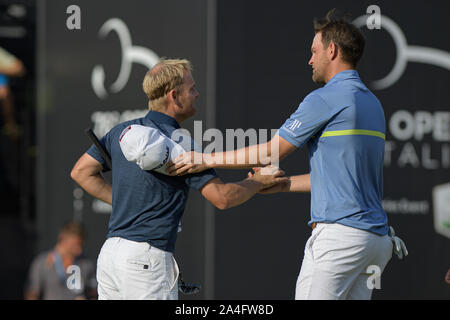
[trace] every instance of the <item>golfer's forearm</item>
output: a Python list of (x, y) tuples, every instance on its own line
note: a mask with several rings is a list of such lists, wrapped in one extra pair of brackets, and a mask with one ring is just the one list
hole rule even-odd
[(0, 67), (0, 73), (5, 75), (14, 77), (15, 76), (20, 76), (24, 74), (25, 73), (25, 69), (23, 64), (19, 60), (15, 60), (14, 62), (6, 67)]
[(112, 205), (112, 189), (111, 185), (107, 183), (105, 179), (99, 173), (94, 175), (76, 175), (76, 173), (71, 176), (84, 190), (92, 196), (109, 204)]
[(232, 183), (228, 183), (224, 185), (222, 190), (225, 201), (225, 209), (237, 206), (245, 202), (255, 195), (262, 187), (262, 184), (255, 181), (251, 179), (246, 179), (240, 182)]
[(243, 169), (268, 165), (271, 163), (271, 152), (270, 143), (265, 143), (267, 144), (254, 145), (244, 148), (223, 152), (218, 152), (210, 154), (205, 154), (204, 157), (206, 164), (211, 168), (239, 169)]
[(290, 183), (287, 192), (311, 192), (310, 174), (303, 174), (305, 175), (301, 175), (293, 176), (289, 177)]

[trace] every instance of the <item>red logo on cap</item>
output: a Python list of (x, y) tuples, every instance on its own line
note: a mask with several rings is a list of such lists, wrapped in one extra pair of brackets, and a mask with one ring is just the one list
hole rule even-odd
[(125, 134), (132, 128), (131, 125), (129, 126), (128, 127), (124, 129), (119, 138), (119, 142), (121, 142), (122, 139)]

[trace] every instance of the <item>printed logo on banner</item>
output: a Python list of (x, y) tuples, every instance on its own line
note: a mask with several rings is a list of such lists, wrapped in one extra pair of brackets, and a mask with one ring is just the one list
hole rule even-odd
[[(381, 28), (387, 31), (391, 36), (395, 44), (395, 47), (397, 51), (396, 57), (396, 61), (393, 68), (389, 74), (382, 79), (372, 82), (373, 88), (379, 90), (385, 89), (396, 83), (402, 76), (406, 69), (408, 62), (413, 62), (434, 65), (445, 69), (450, 70), (450, 52), (428, 47), (408, 45), (406, 37), (400, 27), (391, 19), (386, 16), (382, 15), (380, 20)], [(367, 21), (372, 16), (364, 15), (357, 18), (353, 21), (353, 24), (360, 28), (367, 25)]]
[(437, 233), (450, 238), (450, 182), (442, 185), (436, 186), (433, 189), (433, 195), (434, 217), (434, 228)]
[[(446, 170), (450, 168), (450, 113), (444, 105), (440, 110), (411, 110), (407, 108), (398, 108), (386, 119), (391, 139), (386, 141), (384, 164), (385, 168), (429, 170)], [(374, 24), (379, 23), (380, 29), (386, 31), (392, 38), (396, 50), (396, 54), (394, 66), (386, 76), (381, 79), (372, 82), (371, 86), (376, 90), (381, 90), (389, 88), (399, 81), (403, 75), (409, 62), (426, 64), (436, 66), (450, 71), (450, 52), (443, 50), (422, 46), (409, 45), (405, 34), (398, 24), (387, 16), (382, 15), (379, 7), (368, 8), (367, 14), (354, 19), (353, 24), (359, 28), (366, 27), (370, 30), (375, 30)], [(383, 206), (388, 213), (398, 214), (423, 215), (431, 213), (432, 204), (429, 200), (431, 187), (427, 187), (424, 193), (424, 199), (416, 199), (412, 196), (403, 195), (396, 199), (391, 199), (388, 194), (383, 201)], [(450, 199), (450, 185), (446, 184), (434, 188), (432, 197), (434, 206), (434, 225), (437, 233), (450, 237), (450, 202), (445, 204), (447, 198)]]
[[(99, 38), (104, 39), (111, 31), (115, 31), (120, 41), (122, 53), (122, 60), (119, 74), (114, 83), (110, 86), (109, 91), (113, 93), (117, 93), (123, 89), (127, 83), (130, 76), (133, 63), (141, 64), (150, 69), (158, 62), (160, 58), (153, 50), (143, 47), (132, 45), (131, 35), (127, 26), (121, 19), (115, 18), (111, 18), (105, 22), (99, 31)], [(102, 65), (96, 65), (92, 71), (91, 82), (93, 90), (100, 99), (105, 99), (108, 95), (108, 91), (105, 87), (105, 72)]]

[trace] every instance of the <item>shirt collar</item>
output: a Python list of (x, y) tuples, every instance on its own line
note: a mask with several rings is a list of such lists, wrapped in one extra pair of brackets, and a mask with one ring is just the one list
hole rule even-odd
[(151, 110), (147, 113), (146, 118), (152, 121), (154, 121), (158, 123), (168, 124), (169, 125), (176, 128), (176, 129), (180, 128), (180, 126), (177, 121), (173, 118), (163, 113)]
[(348, 70), (342, 71), (338, 73), (328, 81), (328, 82), (325, 86), (325, 87), (333, 83), (344, 80), (355, 79), (360, 80), (358, 72), (356, 70), (350, 69), (352, 70)]

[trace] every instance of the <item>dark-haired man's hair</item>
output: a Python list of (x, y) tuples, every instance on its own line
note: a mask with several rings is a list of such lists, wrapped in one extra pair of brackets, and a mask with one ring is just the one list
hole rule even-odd
[(364, 37), (361, 31), (344, 17), (340, 17), (335, 8), (328, 12), (325, 18), (319, 19), (314, 19), (314, 26), (315, 34), (321, 33), (322, 41), (325, 49), (329, 46), (330, 42), (332, 42), (337, 46), (341, 53), (342, 59), (353, 67), (356, 67), (363, 54), (365, 43)]

